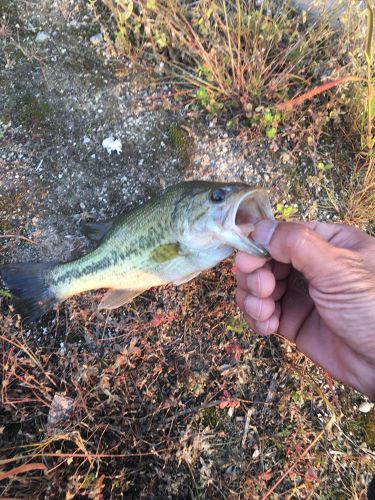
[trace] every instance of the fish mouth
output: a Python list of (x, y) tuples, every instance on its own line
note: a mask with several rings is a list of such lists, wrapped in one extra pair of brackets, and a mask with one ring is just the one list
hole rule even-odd
[(265, 190), (259, 189), (255, 189), (239, 195), (230, 207), (224, 222), (223, 228), (233, 232), (233, 246), (239, 250), (244, 251), (253, 255), (261, 257), (269, 257), (270, 255), (267, 249), (253, 240), (252, 235), (255, 229), (255, 225), (261, 220), (266, 219), (274, 219), (268, 196)]

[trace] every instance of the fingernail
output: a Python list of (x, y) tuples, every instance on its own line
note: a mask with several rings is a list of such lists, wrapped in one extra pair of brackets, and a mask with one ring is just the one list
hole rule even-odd
[(267, 248), (268, 247), (278, 223), (276, 220), (264, 219), (257, 223), (255, 227), (255, 231), (253, 234), (253, 238), (255, 242), (259, 243)]

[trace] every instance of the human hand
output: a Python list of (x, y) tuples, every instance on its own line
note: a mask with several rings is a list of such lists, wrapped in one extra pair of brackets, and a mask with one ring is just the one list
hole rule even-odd
[(353, 227), (342, 225), (316, 222), (306, 223), (278, 222), (268, 220), (258, 222), (253, 238), (270, 250), (272, 259), (254, 257), (241, 252), (237, 254), (237, 302), (250, 326), (259, 334), (266, 335), (277, 332), (296, 344), (298, 349), (341, 381), (357, 389), (370, 397), (375, 397), (375, 238)]

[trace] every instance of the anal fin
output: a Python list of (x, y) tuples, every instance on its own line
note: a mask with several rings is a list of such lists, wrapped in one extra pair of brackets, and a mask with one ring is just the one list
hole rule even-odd
[(142, 290), (136, 289), (138, 290), (128, 289), (111, 289), (105, 294), (100, 303), (98, 307), (100, 309), (114, 309), (119, 307), (129, 302), (137, 296), (144, 292), (146, 290)]
[(200, 271), (192, 273), (191, 273), (182, 277), (179, 279), (173, 282), (174, 285), (178, 286), (186, 283), (190, 281), (200, 274), (202, 272)]

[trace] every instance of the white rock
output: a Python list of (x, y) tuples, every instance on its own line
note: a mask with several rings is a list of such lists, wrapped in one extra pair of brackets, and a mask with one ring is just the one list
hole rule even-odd
[(84, 136), (82, 142), (84, 144), (88, 144), (90, 141), (90, 139), (86, 136)]
[(49, 39), (49, 35), (46, 33), (42, 31), (36, 35), (35, 42), (40, 43), (42, 43), (41, 44), (45, 42)]
[(80, 23), (76, 20), (74, 19), (68, 23), (68, 27), (69, 26), (75, 29), (79, 29), (80, 27)]
[(374, 407), (374, 403), (368, 402), (369, 401), (365, 401), (360, 404), (358, 409), (363, 413), (367, 413)]
[(103, 148), (106, 149), (109, 154), (110, 154), (114, 151), (116, 151), (119, 155), (122, 151), (122, 144), (120, 140), (119, 139), (115, 139), (111, 136), (106, 138), (105, 138), (102, 143)]
[(98, 45), (103, 41), (103, 37), (101, 33), (96, 33), (98, 34), (93, 35), (90, 37), (90, 41), (93, 45), (97, 46)]

